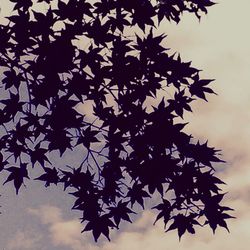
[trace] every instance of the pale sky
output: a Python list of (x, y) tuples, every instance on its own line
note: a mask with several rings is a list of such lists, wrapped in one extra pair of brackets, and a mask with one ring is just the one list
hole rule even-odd
[[(180, 243), (176, 232), (165, 233), (161, 222), (152, 227), (154, 219), (151, 211), (145, 211), (142, 215), (133, 225), (125, 224), (123, 230), (111, 235), (112, 242), (102, 241), (97, 245), (90, 234), (80, 234), (82, 226), (78, 221), (79, 213), (69, 211), (73, 201), (70, 196), (53, 187), (48, 189), (43, 188), (42, 183), (36, 182), (26, 182), (27, 188), (22, 188), (20, 195), (16, 196), (12, 185), (5, 185), (1, 190), (0, 202), (2, 214), (0, 218), (0, 249), (11, 250), (147, 250), (153, 249), (158, 250), (218, 250), (222, 249), (231, 250), (248, 250), (250, 243), (250, 151), (250, 33), (249, 26), (250, 20), (250, 0), (220, 0), (218, 4), (209, 9), (208, 15), (202, 18), (200, 24), (195, 18), (185, 14), (178, 25), (170, 24), (162, 27), (168, 35), (166, 42), (173, 52), (178, 51), (184, 60), (193, 62), (193, 66), (203, 70), (203, 76), (208, 78), (217, 79), (213, 84), (218, 96), (209, 96), (208, 103), (200, 101), (193, 106), (193, 113), (184, 118), (191, 123), (188, 127), (188, 131), (203, 141), (207, 139), (210, 145), (223, 150), (223, 159), (227, 161), (218, 174), (228, 185), (223, 188), (229, 192), (224, 204), (234, 208), (235, 212), (231, 213), (238, 218), (228, 222), (231, 234), (222, 228), (218, 229), (215, 235), (207, 228), (200, 228), (195, 235), (184, 235)], [(8, 0), (1, 0), (0, 7), (7, 12)]]

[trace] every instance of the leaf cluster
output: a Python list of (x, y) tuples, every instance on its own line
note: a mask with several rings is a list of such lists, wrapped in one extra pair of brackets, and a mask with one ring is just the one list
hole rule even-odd
[[(47, 6), (46, 11), (36, 12), (35, 1), (29, 0), (23, 1), (11, 0), (15, 5), (11, 16), (7, 17), (9, 23), (0, 25), (0, 65), (3, 76), (1, 83), (0, 117), (1, 121), (0, 148), (0, 170), (9, 175), (4, 183), (13, 182), (17, 193), (24, 183), (24, 178), (29, 178), (31, 168), (39, 168), (43, 173), (35, 179), (44, 182), (46, 186), (63, 184), (65, 189), (76, 198), (72, 208), (82, 212), (82, 221), (85, 225), (83, 231), (92, 231), (95, 241), (102, 234), (108, 238), (111, 229), (118, 228), (122, 220), (132, 222), (130, 216), (145, 206), (145, 200), (157, 194), (163, 201), (154, 207), (159, 213), (156, 220), (163, 219), (165, 224), (172, 222), (167, 231), (177, 229), (180, 238), (185, 232), (194, 233), (194, 226), (203, 226), (198, 220), (204, 218), (213, 231), (218, 225), (227, 228), (225, 219), (232, 217), (224, 212), (230, 209), (219, 205), (223, 196), (218, 185), (223, 184), (214, 174), (214, 164), (222, 162), (218, 150), (201, 143), (185, 132), (186, 123), (179, 122), (186, 112), (192, 112), (190, 104), (197, 99), (206, 100), (206, 95), (214, 93), (209, 86), (211, 79), (200, 79), (199, 70), (191, 66), (191, 62), (183, 62), (179, 55), (171, 54), (165, 45), (165, 34), (155, 35), (158, 24), (166, 19), (177, 23), (184, 12), (194, 13), (198, 18), (214, 3), (209, 0), (200, 1), (160, 0), (155, 1), (143, 0), (109, 0), (97, 1), (79, 0), (59, 1), (52, 5), (53, 0), (38, 0)], [(80, 151), (84, 158), (81, 162), (74, 162), (72, 166), (55, 166), (51, 163), (57, 150), (63, 156), (72, 151)], [(89, 111), (81, 112), (90, 102), (93, 108)], [(159, 102), (159, 95), (164, 96)]]

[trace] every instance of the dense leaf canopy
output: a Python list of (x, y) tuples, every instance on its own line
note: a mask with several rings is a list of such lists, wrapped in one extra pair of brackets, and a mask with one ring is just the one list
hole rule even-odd
[[(151, 199), (158, 213), (156, 221), (163, 218), (167, 231), (176, 229), (180, 238), (186, 232), (195, 233), (195, 226), (209, 225), (214, 232), (218, 225), (227, 228), (225, 220), (232, 217), (225, 212), (231, 209), (220, 205), (223, 196), (218, 185), (224, 183), (214, 175), (214, 164), (221, 162), (219, 151), (200, 142), (184, 132), (185, 123), (182, 121), (184, 113), (192, 111), (190, 104), (197, 99), (206, 99), (206, 95), (215, 92), (208, 86), (212, 80), (208, 79), (200, 79), (199, 70), (191, 66), (191, 62), (183, 62), (179, 55), (171, 54), (165, 46), (165, 34), (157, 35), (157, 28), (163, 22), (171, 21), (178, 22), (184, 12), (194, 13), (199, 19), (214, 3), (209, 0), (132, 0), (104, 0), (100, 1), (82, 0), (57, 1), (49, 0), (10, 0), (14, 5), (14, 9), (7, 22), (0, 25), (0, 61), (2, 77), (1, 84), (0, 117), (1, 121), (0, 148), (0, 171), (7, 173), (7, 178), (4, 183), (13, 182), (17, 194), (24, 183), (25, 178), (29, 179), (32, 168), (42, 170), (42, 174), (34, 179), (43, 181), (46, 186), (63, 184), (65, 189), (76, 198), (73, 208), (82, 211), (83, 231), (92, 231), (95, 241), (102, 234), (109, 239), (109, 230), (119, 227), (122, 220), (131, 221), (130, 216), (144, 207), (145, 200)], [(57, 166), (52, 162), (57, 150), (62, 158), (65, 154), (77, 151), (82, 157), (82, 162), (72, 161), (71, 166)], [(85, 106), (92, 106), (88, 111)]]

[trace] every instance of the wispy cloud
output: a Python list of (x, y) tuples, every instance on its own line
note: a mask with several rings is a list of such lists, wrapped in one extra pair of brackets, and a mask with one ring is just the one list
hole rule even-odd
[(62, 213), (60, 209), (54, 206), (48, 205), (43, 205), (36, 209), (32, 208), (28, 208), (27, 211), (29, 214), (37, 216), (40, 220), (42, 224), (51, 224), (60, 222), (62, 219)]
[(49, 237), (53, 245), (57, 247), (63, 246), (73, 250), (89, 250), (88, 246), (90, 241), (84, 236), (80, 233), (82, 229), (82, 227), (79, 221), (75, 219), (76, 220), (67, 220), (63, 218), (62, 211), (58, 207), (47, 205), (45, 205), (38, 208), (27, 208), (27, 212), (31, 215), (38, 217), (41, 223), (47, 225), (47, 229), (49, 233)]
[(41, 243), (42, 237), (39, 235), (37, 235), (30, 231), (17, 231), (16, 234), (14, 234), (11, 240), (10, 239), (7, 245), (7, 248), (11, 250), (31, 250), (36, 249), (37, 246), (40, 241)]
[[(248, 238), (250, 221), (250, 214), (248, 202), (233, 198), (228, 202), (238, 210), (236, 214), (238, 218), (230, 221), (229, 226), (231, 230), (230, 235), (226, 230), (219, 228), (214, 236), (209, 228), (197, 228), (197, 232), (196, 235), (184, 235), (180, 243), (176, 232), (172, 232), (164, 233), (163, 223), (159, 222), (154, 226), (152, 226), (155, 216), (152, 211), (144, 211), (139, 219), (133, 224), (125, 230), (113, 235), (111, 242), (105, 241), (98, 245), (87, 235), (80, 234), (81, 226), (77, 220), (64, 220), (61, 214), (58, 218), (58, 207), (46, 206), (46, 209), (41, 207), (37, 209), (29, 209), (33, 215), (38, 216), (41, 222), (42, 223), (47, 225), (49, 236), (50, 234), (51, 244), (55, 247), (66, 247), (73, 250), (136, 250), (140, 249), (151, 250), (154, 248), (158, 250), (170, 250), (174, 249), (183, 250), (198, 250), (202, 249), (207, 250), (218, 250), (222, 249), (233, 250), (246, 250), (246, 245), (250, 245), (250, 238)], [(244, 241), (244, 245), (240, 244)]]
[[(141, 249), (150, 250), (154, 249), (161, 250), (170, 250), (174, 249), (183, 250), (198, 250), (202, 249), (207, 250), (218, 250), (222, 249), (233, 250), (237, 249), (241, 250), (246, 249), (246, 245), (250, 244), (250, 240), (248, 236), (248, 231), (250, 212), (245, 211), (239, 220), (235, 220), (230, 223), (233, 232), (229, 234), (224, 230), (220, 228), (214, 236), (211, 231), (211, 230), (203, 228), (197, 230), (197, 235), (185, 235), (179, 243), (179, 241), (176, 232), (172, 232), (164, 233), (163, 226), (160, 222), (156, 226), (148, 225), (149, 220), (153, 221), (152, 214), (153, 213), (145, 212), (140, 220), (134, 224), (131, 228), (135, 228), (139, 227), (145, 229), (142, 231), (129, 231), (121, 233), (112, 243), (106, 243), (101, 250), (134, 250)], [(234, 205), (247, 207), (247, 204), (236, 204), (236, 201)], [(240, 244), (244, 241), (244, 245)], [(143, 221), (145, 222), (143, 227)]]

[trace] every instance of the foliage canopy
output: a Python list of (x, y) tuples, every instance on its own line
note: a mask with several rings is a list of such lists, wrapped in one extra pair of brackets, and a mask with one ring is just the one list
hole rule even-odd
[[(209, 0), (132, 0), (104, 0), (100, 1), (82, 0), (57, 1), (47, 0), (10, 0), (15, 5), (11, 16), (7, 17), (8, 23), (0, 25), (0, 63), (3, 74), (1, 85), (0, 117), (1, 121), (0, 157), (1, 163), (0, 170), (9, 174), (4, 183), (13, 182), (17, 193), (30, 173), (32, 168), (40, 168), (44, 173), (35, 179), (45, 182), (45, 186), (61, 184), (76, 198), (73, 208), (82, 211), (83, 231), (92, 231), (95, 241), (102, 234), (109, 238), (109, 229), (118, 228), (122, 219), (131, 222), (130, 215), (144, 207), (144, 201), (150, 198), (157, 202), (153, 208), (159, 212), (155, 220), (163, 219), (168, 231), (176, 229), (180, 238), (185, 232), (195, 233), (195, 226), (209, 225), (214, 232), (218, 225), (227, 228), (225, 220), (232, 217), (225, 212), (231, 208), (220, 205), (223, 196), (218, 185), (224, 183), (214, 175), (214, 163), (223, 162), (218, 157), (219, 151), (194, 139), (183, 131), (186, 123), (180, 122), (185, 112), (191, 112), (190, 103), (197, 99), (206, 99), (206, 94), (215, 93), (208, 86), (212, 80), (208, 79), (200, 79), (199, 70), (191, 66), (191, 62), (183, 62), (180, 57), (169, 53), (167, 48), (163, 45), (165, 34), (156, 35), (155, 31), (161, 22), (171, 21), (178, 22), (184, 12), (194, 13), (198, 18), (214, 3)], [(80, 162), (72, 162), (72, 166), (58, 167), (51, 163), (56, 151), (62, 156), (71, 150), (78, 151), (84, 159)], [(92, 109), (86, 113), (80, 111), (87, 103), (91, 103)], [(42, 4), (47, 8), (36, 8)], [(164, 97), (159, 101), (159, 96)]]

